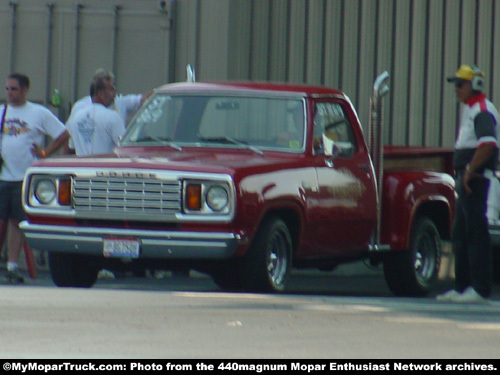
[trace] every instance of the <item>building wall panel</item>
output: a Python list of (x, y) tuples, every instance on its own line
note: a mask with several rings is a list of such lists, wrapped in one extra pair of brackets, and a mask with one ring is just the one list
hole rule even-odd
[(460, 2), (452, 0), (448, 0), (444, 2), (445, 24), (445, 37), (443, 64), (444, 76), (442, 82), (442, 94), (443, 100), (442, 102), (441, 123), (443, 138), (443, 144), (452, 145), (457, 134), (456, 129), (456, 124), (458, 120), (458, 106), (453, 87), (447, 84), (446, 77), (453, 75), (453, 74), (462, 62), (460, 57), (461, 45), (459, 37), (461, 31), (460, 16), (462, 8)]
[[(357, 93), (353, 98), (356, 102), (360, 118), (367, 119), (369, 111), (369, 100), (373, 85), (373, 81), (379, 72), (376, 72), (377, 40), (376, 26), (379, 19), (378, 6), (378, 1), (363, 1), (361, 4), (361, 12), (359, 32), (360, 34), (358, 53), (358, 79), (356, 91)], [(366, 121), (366, 127), (368, 123)]]
[[(385, 71), (390, 72), (394, 72), (395, 62), (395, 50), (394, 46), (395, 42), (395, 25), (396, 23), (394, 15), (396, 10), (396, 0), (378, 0), (378, 10), (376, 23), (378, 27), (372, 31), (377, 36), (375, 51), (374, 75), (378, 75)], [(384, 125), (384, 139), (389, 140), (392, 133), (391, 123), (392, 125), (393, 102), (394, 78), (390, 77), (387, 83), (390, 89), (390, 94), (385, 100), (384, 105), (385, 109), (382, 120)]]
[[(82, 0), (78, 2), (70, 0), (55, 0), (51, 2), (34, 0), (19, 0), (15, 2), (1, 1), (0, 6), (1, 33), (0, 38), (0, 60), (4, 62), (1, 66), (0, 71), (5, 78), (12, 70), (27, 73), (32, 82), (29, 99), (49, 105), (52, 91), (58, 89), (62, 95), (61, 108), (52, 108), (63, 120), (67, 117), (70, 107), (75, 100), (88, 94), (90, 83), (95, 70), (102, 67), (114, 71), (118, 88), (122, 93), (139, 93), (147, 91), (167, 81), (169, 68), (171, 64), (169, 50), (170, 22), (168, 12), (161, 11), (158, 1), (148, 0)], [(5, 101), (5, 96), (0, 94), (0, 101)], [(14, 39), (14, 46), (9, 46)]]
[(304, 81), (313, 84), (322, 84), (324, 67), (324, 36), (325, 24), (324, 9), (325, 5), (324, 1), (315, 1), (307, 3), (307, 9), (306, 7), (308, 32), (306, 33), (307, 41), (307, 47), (304, 61), (305, 65), (306, 73)]
[[(167, 17), (158, 17), (156, 13), (150, 12), (146, 13), (139, 19), (130, 12), (124, 12), (119, 19), (118, 26), (116, 53), (114, 64), (117, 78), (117, 88), (123, 92), (133, 93), (138, 90), (142, 91), (157, 87), (168, 82), (169, 78), (169, 21)], [(141, 49), (140, 53), (134, 53), (130, 46), (149, 46), (149, 48)], [(125, 77), (134, 77), (139, 75), (141, 83)]]
[[(345, 91), (358, 110), (364, 127), (368, 125), (368, 104), (374, 78), (387, 69), (390, 75), (388, 83), (391, 90), (385, 101), (384, 114), (386, 143), (397, 144), (452, 146), (455, 140), (459, 107), (452, 87), (445, 80), (462, 63), (477, 63), (486, 73), (486, 91), (500, 107), (500, 50), (494, 46), (500, 42), (499, 1), (492, 0), (168, 0), (163, 10), (157, 0), (53, 0), (19, 0), (15, 3), (5, 1), (0, 4), (0, 72), (5, 76), (12, 70), (23, 70), (32, 77), (33, 85), (30, 95), (31, 100), (47, 103), (53, 89), (58, 88), (63, 96), (63, 108), (57, 109), (62, 117), (75, 98), (86, 95), (93, 71), (100, 66), (115, 70), (119, 90), (123, 92), (142, 92), (167, 82), (185, 80), (187, 63), (195, 67), (197, 80), (258, 80), (300, 82), (328, 85)], [(53, 5), (53, 28), (49, 29), (50, 9)]]
[(250, 73), (250, 58), (251, 54), (249, 46), (251, 45), (251, 20), (252, 2), (245, 0), (229, 1), (229, 31), (228, 54), (229, 58), (228, 73), (227, 79), (234, 79), (240, 77), (249, 77)]
[(289, 38), (287, 72), (287, 81), (298, 82), (306, 82), (306, 71), (307, 67), (306, 60), (308, 54), (306, 50), (307, 44), (307, 34), (306, 29), (308, 25), (308, 18), (304, 17), (308, 9), (306, 2), (293, 0), (289, 2)]
[(199, 38), (199, 26), (200, 0), (196, 0), (194, 1), (186, 1), (182, 3), (182, 6), (178, 5), (176, 15), (174, 29), (175, 27), (175, 42), (176, 46), (175, 53), (175, 77), (185, 77), (186, 73), (186, 65), (191, 64), (194, 68), (198, 70), (199, 60), (198, 62)]
[(269, 38), (270, 34), (270, 14), (272, 10), (271, 2), (264, 0), (252, 0), (252, 11), (251, 15), (252, 19), (252, 44), (250, 45), (251, 57), (250, 65), (251, 69), (249, 78), (252, 80), (265, 80), (269, 79), (268, 73), (270, 54), (270, 42)]
[(343, 28), (343, 52), (342, 50), (343, 59), (338, 63), (342, 65), (342, 75), (339, 88), (346, 92), (349, 97), (357, 104), (358, 97), (359, 63), (360, 34), (359, 30), (360, 26), (361, 8), (361, 2), (357, 1), (345, 1), (341, 17), (344, 17)]
[[(38, 77), (45, 77), (48, 56), (47, 51), (48, 17), (43, 7), (37, 6), (21, 12), (18, 6), (17, 10), (16, 25), (14, 37), (14, 45), (11, 54), (12, 62), (14, 70), (24, 72), (26, 71), (33, 72), (32, 75)], [(36, 80), (32, 90), (32, 94), (36, 101), (40, 101), (44, 95), (44, 85), (36, 84)], [(29, 49), (24, 47), (29, 45)]]
[(200, 18), (199, 47), (199, 64), (197, 68), (201, 76), (209, 77), (212, 80), (223, 80), (228, 78), (228, 67), (229, 57), (228, 53), (229, 31), (229, 9), (227, 0), (204, 0), (200, 2), (201, 9), (199, 14)]
[[(484, 71), (487, 77), (491, 77), (493, 68), (495, 61), (492, 61), (491, 56), (493, 55), (494, 43), (494, 32), (493, 25), (494, 21), (491, 16), (494, 11), (493, 0), (483, 0), (478, 3), (477, 24), (477, 34), (476, 45), (477, 53), (476, 51), (477, 58), (474, 62)], [(485, 88), (489, 93), (491, 90), (491, 85), (486, 85)]]
[(289, 32), (288, 27), (288, 0), (275, 0), (270, 2), (270, 25), (268, 37), (269, 52), (268, 53), (268, 71), (267, 69), (268, 80), (281, 81), (285, 81), (287, 77), (286, 77), (288, 58), (288, 36)]
[(326, 0), (325, 17), (325, 26), (324, 60), (323, 64), (324, 68), (324, 80), (323, 84), (333, 87), (340, 87), (342, 66), (341, 62), (343, 59), (343, 32), (344, 28), (343, 23), (344, 20), (342, 16), (344, 3), (340, 1), (332, 0)]
[(423, 92), (425, 88), (425, 82), (426, 74), (425, 70), (427, 46), (425, 44), (428, 24), (426, 15), (427, 9), (427, 1), (416, 1), (411, 3), (410, 55), (409, 70), (409, 100), (408, 105), (409, 115), (408, 134), (407, 132), (406, 142), (411, 145), (418, 145), (422, 144), (423, 134), (423, 130), (425, 126), (423, 115), (425, 110), (424, 103)]
[(408, 138), (409, 110), (410, 76), (409, 74), (412, 62), (411, 51), (411, 36), (409, 24), (411, 26), (411, 3), (405, 0), (396, 0), (396, 13), (395, 18), (396, 22), (395, 29), (394, 47), (395, 51), (394, 56), (394, 70), (389, 72), (393, 90), (389, 94), (393, 104), (393, 111), (390, 124), (391, 132), (388, 142), (395, 144), (407, 144)]
[[(498, 105), (500, 105), (500, 63), (499, 65), (500, 57), (500, 48), (496, 47), (500, 44), (500, 27), (497, 25), (498, 21), (493, 23), (492, 38), (492, 52), (490, 56), (491, 60), (491, 75), (490, 79), (487, 79), (488, 86), (490, 91), (492, 100)], [(497, 1), (493, 1), (492, 6), (492, 10), (491, 17), (493, 21), (500, 19), (500, 3)]]
[[(435, 146), (440, 145), (442, 141), (442, 135), (440, 126), (439, 114), (442, 108), (442, 89), (443, 85), (438, 83), (444, 82), (444, 77), (446, 73), (443, 68), (442, 62), (443, 58), (443, 7), (441, 2), (429, 1), (427, 5), (428, 21), (427, 35), (425, 36), (426, 54), (425, 68), (423, 73), (424, 77), (425, 89), (423, 95), (424, 104), (423, 129), (423, 144)], [(452, 89), (448, 85), (447, 89)]]

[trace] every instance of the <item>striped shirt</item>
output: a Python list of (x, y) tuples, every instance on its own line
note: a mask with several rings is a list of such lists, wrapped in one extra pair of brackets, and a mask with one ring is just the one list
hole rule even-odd
[(494, 105), (489, 101), (482, 92), (472, 97), (463, 105), (460, 122), (459, 134), (455, 144), (455, 149), (453, 165), (455, 169), (462, 169), (471, 161), (476, 150), (478, 148), (485, 144), (494, 144), (496, 147), (496, 151), (485, 165), (485, 168), (492, 169), (496, 169), (497, 160), (498, 160), (499, 118), (498, 112)]

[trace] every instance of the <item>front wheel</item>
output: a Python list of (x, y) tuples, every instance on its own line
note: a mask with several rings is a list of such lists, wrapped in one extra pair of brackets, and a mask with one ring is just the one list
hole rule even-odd
[(61, 287), (73, 287), (88, 288), (94, 285), (97, 279), (98, 269), (92, 262), (91, 258), (87, 256), (63, 253), (49, 252), (48, 259), (49, 267), (52, 279), (55, 285)]
[(397, 296), (425, 296), (431, 291), (436, 282), (439, 270), (441, 258), (441, 242), (438, 230), (432, 221), (426, 217), (420, 217), (415, 221), (412, 231), (410, 242), (410, 247), (407, 251), (396, 252), (387, 256), (384, 260), (384, 273), (385, 279), (390, 290)]
[(270, 217), (263, 222), (248, 252), (241, 262), (241, 279), (244, 290), (267, 292), (280, 292), (284, 291), (291, 267), (292, 259), (292, 242), (290, 233), (288, 227), (281, 219), (274, 217)]

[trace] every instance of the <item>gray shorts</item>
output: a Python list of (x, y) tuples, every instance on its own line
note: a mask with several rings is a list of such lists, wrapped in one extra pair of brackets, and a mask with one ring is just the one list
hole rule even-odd
[(0, 181), (0, 220), (6, 220), (12, 218), (21, 221), (26, 219), (26, 215), (23, 209), (22, 204), (22, 181)]

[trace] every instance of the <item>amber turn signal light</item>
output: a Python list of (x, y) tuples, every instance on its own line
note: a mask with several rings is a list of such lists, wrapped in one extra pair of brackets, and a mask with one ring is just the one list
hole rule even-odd
[(187, 209), (193, 211), (197, 211), (201, 210), (202, 203), (201, 194), (201, 185), (199, 184), (191, 184), (186, 186), (186, 205)]
[(58, 197), (58, 202), (60, 205), (64, 205), (69, 206), (71, 202), (71, 182), (68, 178), (64, 180), (60, 180), (59, 182)]

